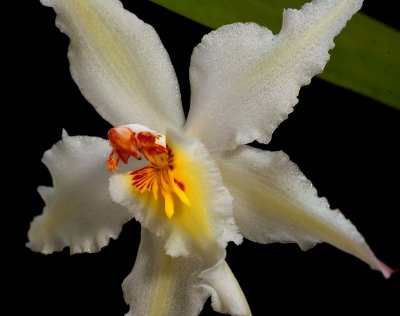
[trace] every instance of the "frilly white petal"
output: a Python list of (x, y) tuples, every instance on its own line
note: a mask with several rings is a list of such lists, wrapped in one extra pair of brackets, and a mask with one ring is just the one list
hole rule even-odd
[(134, 267), (131, 273), (123, 282), (124, 299), (130, 306), (130, 310), (127, 316), (140, 315), (153, 315), (174, 316), (179, 315), (192, 316), (199, 315), (207, 298), (212, 295), (213, 306), (216, 311), (245, 316), (250, 315), (247, 302), (237, 282), (229, 268), (223, 260), (214, 267), (204, 270), (204, 262), (195, 258), (174, 258), (166, 255), (163, 249), (164, 242), (142, 227), (142, 234), (140, 247)]
[(108, 190), (108, 184), (109, 174), (106, 169), (105, 163), (109, 149), (107, 141), (99, 138), (82, 136), (70, 137), (65, 132), (62, 139), (44, 154), (43, 161), (52, 175), (54, 187), (39, 187), (38, 191), (46, 204), (42, 214), (34, 218), (28, 234), (29, 240), (27, 246), (33, 250), (47, 254), (56, 251), (60, 251), (65, 247), (70, 247), (71, 253), (94, 252), (108, 244), (110, 238), (116, 238), (120, 232), (123, 224), (132, 217), (125, 209), (111, 200)]
[(307, 180), (295, 164), (282, 152), (268, 152), (245, 146), (239, 146), (237, 150), (215, 153), (213, 156), (219, 164), (224, 181), (234, 198), (235, 219), (244, 237), (260, 243), (281, 242), (297, 242), (302, 249), (307, 249), (319, 242), (326, 242), (357, 257), (367, 263), (374, 269), (381, 271), (388, 278), (393, 271), (377, 259), (355, 226), (338, 210), (331, 210), (326, 199), (318, 197), (317, 193), (311, 182)]
[(163, 133), (168, 125), (177, 128), (183, 125), (184, 119), (177, 79), (168, 55), (157, 34), (153, 28), (139, 19), (133, 14), (123, 9), (121, 2), (116, 0), (67, 0), (41, 0), (43, 4), (54, 8), (57, 14), (57, 19), (56, 23), (60, 30), (69, 36), (71, 41), (68, 54), (72, 76), (87, 100), (92, 103), (101, 116), (116, 127), (133, 121), (150, 127)]
[(254, 140), (268, 144), (276, 127), (285, 119), (298, 101), (297, 97), (301, 86), (309, 84), (312, 77), (322, 71), (329, 58), (328, 51), (334, 47), (333, 39), (341, 30), (354, 13), (360, 9), (363, 0), (317, 0), (303, 6), (301, 10), (285, 10), (282, 30), (278, 35), (274, 35), (266, 28), (253, 23), (238, 23), (224, 26), (206, 35), (193, 52), (190, 70), (190, 78), (192, 90), (191, 107), (185, 129), (189, 135), (201, 139), (210, 151), (221, 149), (234, 149), (237, 145), (250, 143)]

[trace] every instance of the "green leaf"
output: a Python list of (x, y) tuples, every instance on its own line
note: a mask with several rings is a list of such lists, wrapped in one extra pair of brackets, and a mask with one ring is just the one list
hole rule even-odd
[[(331, 53), (331, 58), (323, 73), (318, 76), (331, 83), (359, 93), (400, 110), (400, 32), (368, 16), (358, 13), (350, 21), (343, 32), (335, 39), (336, 47)], [(225, 24), (252, 21), (268, 27), (275, 33), (279, 32), (282, 20), (282, 13), (284, 8), (299, 8), (307, 1), (302, 0), (179, 0), (151, 0), (173, 11), (211, 28), (217, 28)]]

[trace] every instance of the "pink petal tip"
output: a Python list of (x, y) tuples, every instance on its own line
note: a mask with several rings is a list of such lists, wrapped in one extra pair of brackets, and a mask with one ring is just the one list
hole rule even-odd
[(393, 269), (386, 265), (386, 264), (379, 260), (376, 260), (378, 270), (382, 273), (385, 278), (388, 279), (395, 273), (399, 271), (399, 269)]

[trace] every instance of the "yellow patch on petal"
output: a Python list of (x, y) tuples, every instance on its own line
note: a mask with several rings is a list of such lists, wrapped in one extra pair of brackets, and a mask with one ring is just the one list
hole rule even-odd
[(209, 199), (207, 186), (208, 182), (205, 176), (203, 168), (189, 155), (187, 153), (184, 148), (176, 144), (169, 144), (173, 150), (174, 158), (173, 162), (174, 168), (173, 172), (174, 178), (180, 181), (184, 186), (184, 192), (190, 202), (190, 206), (184, 203), (180, 203), (176, 209), (173, 220), (181, 227), (193, 237), (197, 239), (207, 239), (212, 238), (212, 234), (210, 225), (210, 221), (208, 211), (208, 199)]
[(165, 256), (160, 256), (163, 260), (158, 259), (154, 264), (154, 271), (156, 271), (157, 279), (156, 277), (157, 282), (152, 282), (150, 292), (155, 299), (150, 299), (150, 305), (148, 311), (148, 316), (168, 315), (170, 307), (171, 297), (176, 291), (176, 279), (179, 275), (179, 270), (180, 266), (175, 263), (173, 258), (169, 256), (163, 255)]
[[(137, 72), (132, 66), (127, 57), (131, 53), (128, 47), (118, 40), (118, 37), (114, 34), (114, 30), (110, 28), (110, 25), (105, 23), (100, 14), (97, 7), (88, 1), (74, 0), (67, 0), (73, 9), (73, 12), (79, 17), (80, 25), (80, 31), (89, 34), (86, 38), (87, 40), (91, 40), (91, 44), (96, 50), (97, 58), (102, 58), (105, 62), (102, 64), (108, 66), (110, 71), (117, 75), (121, 85), (130, 91), (132, 86), (132, 81), (136, 85), (140, 85), (141, 81), (136, 74)], [(147, 91), (142, 89), (139, 91)]]

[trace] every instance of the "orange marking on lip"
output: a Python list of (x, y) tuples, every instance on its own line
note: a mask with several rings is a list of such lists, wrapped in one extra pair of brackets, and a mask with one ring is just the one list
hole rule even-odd
[(176, 183), (178, 187), (183, 191), (185, 191), (185, 185), (181, 182), (176, 179), (174, 179), (175, 185)]

